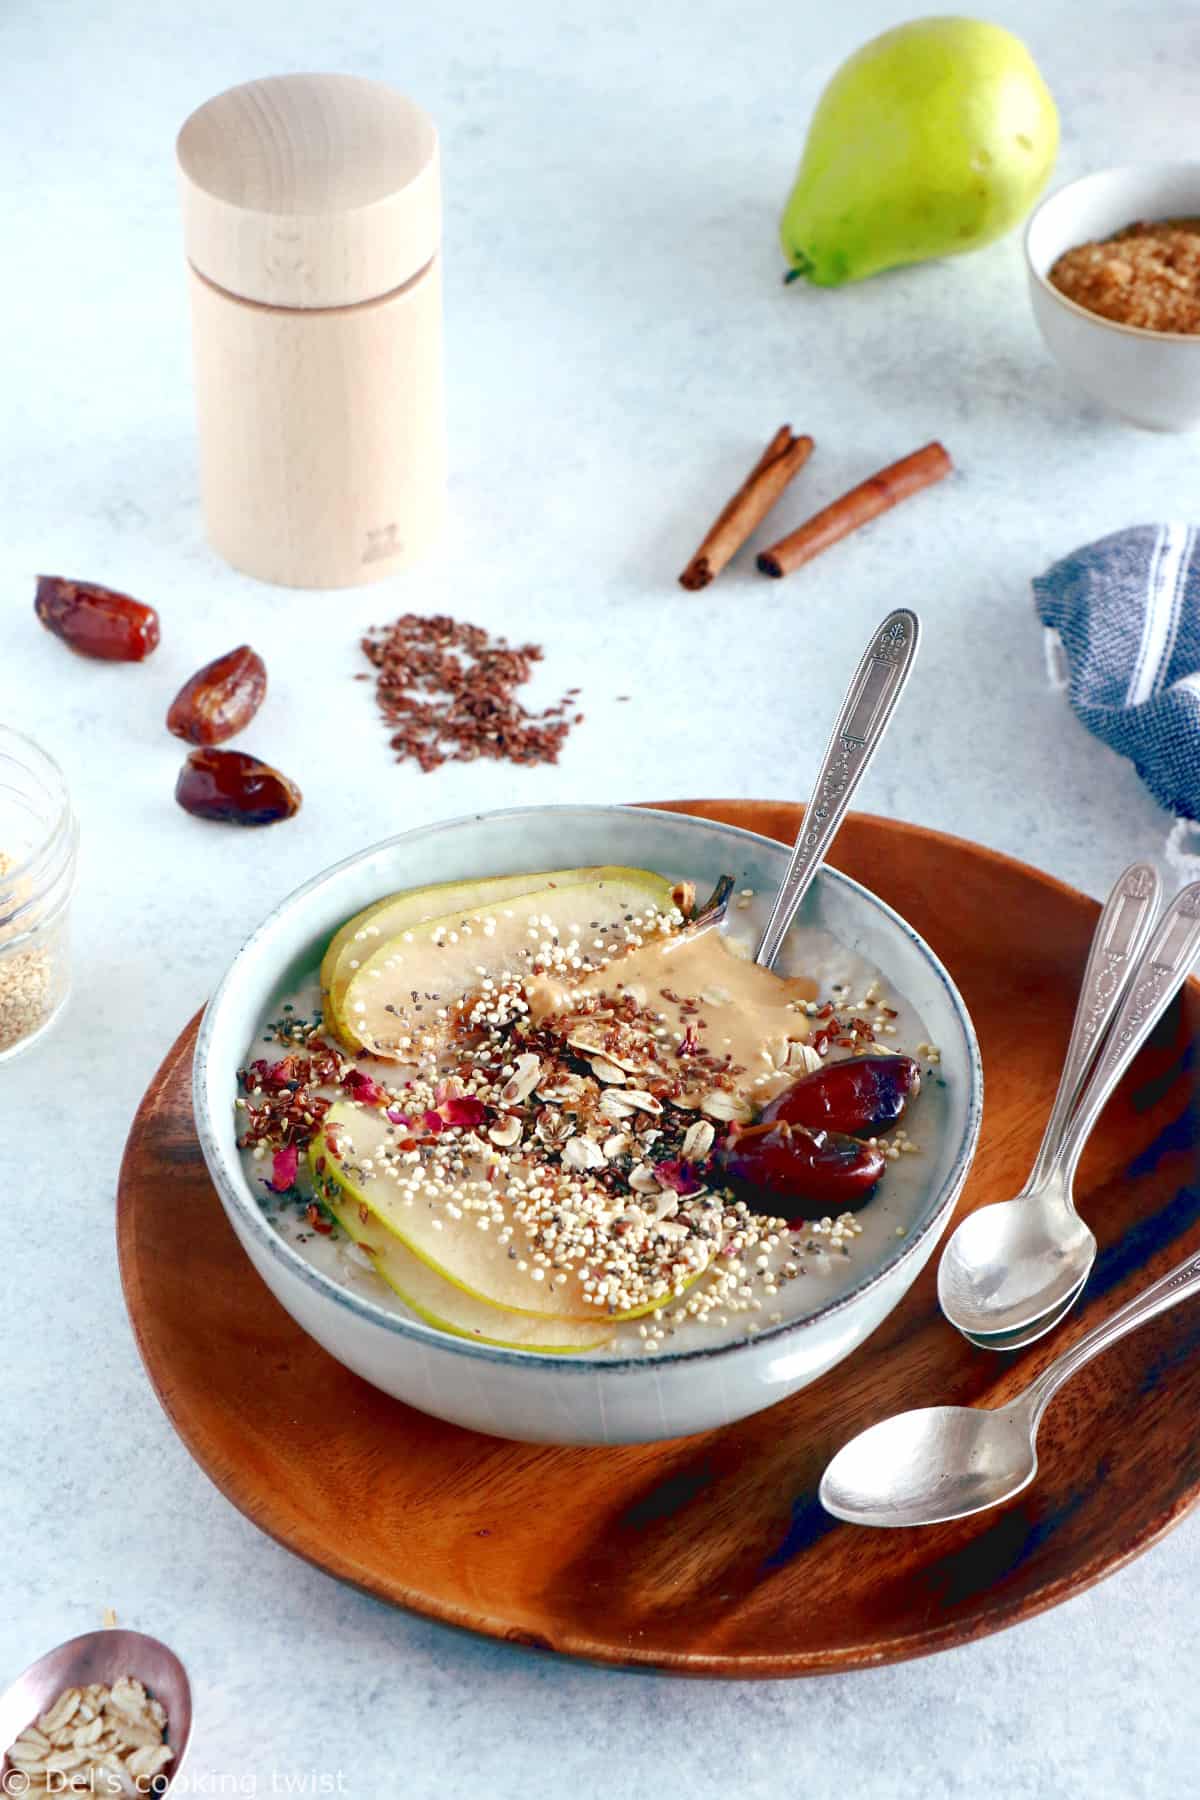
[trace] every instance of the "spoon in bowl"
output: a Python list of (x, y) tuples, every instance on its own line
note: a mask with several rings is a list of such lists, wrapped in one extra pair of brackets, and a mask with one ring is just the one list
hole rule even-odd
[(851, 682), (807, 806), (792, 855), (755, 956), (756, 963), (770, 968), (844, 817), (851, 800), (885, 732), (911, 672), (918, 646), (920, 627), (917, 613), (903, 608), (892, 611), (876, 629)]
[(820, 1502), (830, 1514), (852, 1523), (885, 1527), (932, 1525), (985, 1510), (1018, 1495), (1037, 1473), (1036, 1437), (1045, 1409), (1064, 1383), (1090, 1360), (1139, 1326), (1200, 1290), (1200, 1256), (1194, 1256), (1173, 1269), (1067, 1349), (1011, 1403), (995, 1409), (948, 1406), (920, 1409), (897, 1414), (861, 1432), (841, 1449), (826, 1468), (819, 1487)]
[(948, 1319), (976, 1341), (1005, 1333), (1009, 1341), (991, 1347), (1015, 1348), (1017, 1334), (1044, 1322), (1047, 1330), (1081, 1288), (1096, 1257), (1097, 1239), (1076, 1211), (1071, 1187), (1084, 1146), (1109, 1098), (1184, 982), (1200, 950), (1200, 882), (1183, 889), (1168, 906), (1134, 969), (1110, 1032), (1101, 1049), (1090, 1080), (1053, 1154), (1040, 1169), (1038, 1180), (1015, 1199), (983, 1207), (963, 1220), (944, 1251), (938, 1274), (939, 1301)]

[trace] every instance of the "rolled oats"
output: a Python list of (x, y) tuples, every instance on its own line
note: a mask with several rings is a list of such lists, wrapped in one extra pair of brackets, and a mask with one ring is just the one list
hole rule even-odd
[(593, 1057), (590, 1063), (591, 1072), (600, 1083), (611, 1085), (620, 1085), (626, 1083), (626, 1071), (605, 1057)]
[(725, 1122), (736, 1120), (743, 1122), (752, 1117), (752, 1109), (749, 1104), (730, 1093), (722, 1090), (714, 1090), (702, 1096), (699, 1109), (711, 1118)]
[[(26, 1778), (26, 1791), (62, 1794), (119, 1795), (139, 1800), (164, 1786), (163, 1773), (175, 1755), (165, 1738), (167, 1716), (161, 1702), (149, 1696), (140, 1681), (128, 1676), (119, 1678), (110, 1688), (99, 1684), (64, 1690), (36, 1722), (28, 1725), (6, 1752), (5, 1767)], [(10, 1781), (0, 1783), (16, 1792)]]
[(789, 1069), (812, 1073), (822, 1066), (821, 1058), (812, 1046), (802, 1041), (793, 1041), (788, 1043), (786, 1065)]
[(663, 1104), (647, 1091), (627, 1087), (622, 1090), (622, 1097), (631, 1107), (656, 1117), (663, 1115)]
[(636, 1105), (630, 1102), (625, 1094), (610, 1088), (603, 1093), (598, 1104), (598, 1110), (602, 1116), (613, 1122), (622, 1122), (633, 1116), (637, 1110)]
[(542, 1066), (540, 1057), (532, 1053), (523, 1053), (516, 1058), (513, 1074), (501, 1091), (501, 1098), (507, 1104), (514, 1104), (528, 1097), (536, 1087)]
[(585, 1136), (575, 1135), (568, 1140), (562, 1153), (564, 1163), (577, 1171), (604, 1166), (605, 1157), (600, 1145)]
[(681, 1154), (683, 1160), (691, 1162), (703, 1161), (711, 1152), (715, 1139), (715, 1128), (707, 1119), (697, 1119), (688, 1128), (682, 1141)]

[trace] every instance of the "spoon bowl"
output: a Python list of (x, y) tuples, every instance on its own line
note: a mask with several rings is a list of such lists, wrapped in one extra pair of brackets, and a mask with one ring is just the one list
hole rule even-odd
[(944, 1312), (965, 1335), (992, 1341), (988, 1347), (1008, 1347), (994, 1341), (1040, 1326), (1037, 1336), (1050, 1327), (1079, 1293), (1095, 1261), (1098, 1245), (1094, 1234), (1070, 1204), (1062, 1188), (1052, 1183), (1020, 1202), (998, 1202), (979, 1209), (962, 1222), (944, 1252), (938, 1275), (939, 1300)]
[(1035, 1342), (1055, 1329), (1073, 1308), (1085, 1284), (1082, 1280), (1057, 1307), (1030, 1325), (1006, 1332), (978, 1333), (964, 1332), (965, 1339), (976, 1348), (1000, 1352), (1014, 1351)]
[[(28, 1725), (35, 1721), (65, 1689), (99, 1683), (110, 1686), (122, 1676), (133, 1676), (161, 1703), (167, 1714), (166, 1739), (174, 1751), (167, 1786), (160, 1791), (169, 1792), (182, 1768), (192, 1729), (192, 1701), (189, 1681), (183, 1663), (163, 1642), (139, 1632), (114, 1627), (86, 1633), (58, 1646), (27, 1667), (0, 1696), (0, 1759)], [(12, 1775), (0, 1780), (0, 1791), (16, 1793)]]
[(920, 1409), (892, 1416), (858, 1434), (835, 1455), (822, 1476), (818, 1497), (828, 1513), (852, 1523), (882, 1528), (942, 1523), (987, 1509), (1014, 1497), (1032, 1481), (1037, 1471), (1036, 1437), (1044, 1411), (1061, 1387), (1090, 1360), (1145, 1322), (1200, 1292), (1200, 1255), (1176, 1266), (1066, 1349), (1008, 1405), (995, 1409), (949, 1406)]
[[(1016, 1409), (989, 1411), (953, 1405), (912, 1410), (886, 1419), (858, 1435), (835, 1456), (824, 1472), (819, 1491), (820, 1502), (831, 1514), (852, 1523), (881, 1527), (898, 1527), (945, 1522), (986, 1509), (1020, 1492), (1036, 1475), (1037, 1459), (1026, 1418)], [(881, 1484), (880, 1470), (887, 1469), (886, 1483)]]

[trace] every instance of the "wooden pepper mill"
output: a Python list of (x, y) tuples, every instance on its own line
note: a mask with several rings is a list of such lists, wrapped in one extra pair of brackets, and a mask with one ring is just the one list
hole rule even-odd
[(386, 576), (425, 549), (444, 523), (446, 477), (441, 353), (440, 192), (437, 131), (420, 108), (382, 83), (347, 75), (291, 75), (247, 82), (208, 101), (186, 120), (177, 147), (191, 294), (203, 505), (210, 542), (233, 566), (266, 581), (301, 587), (345, 587)]

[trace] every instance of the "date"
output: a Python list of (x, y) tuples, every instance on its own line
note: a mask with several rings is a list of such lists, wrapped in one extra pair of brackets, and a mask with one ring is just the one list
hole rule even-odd
[(750, 1209), (795, 1223), (819, 1218), (831, 1211), (853, 1210), (865, 1203), (883, 1173), (887, 1162), (881, 1149), (832, 1130), (808, 1130), (779, 1119), (731, 1132), (717, 1156), (721, 1169)]
[(274, 767), (245, 752), (212, 748), (199, 748), (191, 752), (180, 771), (175, 790), (176, 801), (186, 811), (199, 818), (247, 826), (267, 825), (295, 815), (302, 803), (302, 794), (295, 784)]
[(261, 656), (244, 644), (203, 666), (183, 685), (168, 710), (166, 722), (169, 732), (198, 747), (220, 744), (244, 729), (260, 708), (267, 689), (267, 671)]
[(160, 640), (160, 623), (155, 609), (124, 594), (96, 584), (55, 576), (38, 576), (34, 609), (41, 623), (77, 653), (99, 660), (141, 662), (156, 648)]
[(893, 1127), (903, 1115), (908, 1100), (920, 1090), (920, 1070), (916, 1060), (906, 1056), (867, 1056), (835, 1061), (797, 1080), (768, 1103), (761, 1114), (764, 1121), (782, 1120), (814, 1130), (823, 1129), (850, 1135), (873, 1135)]

